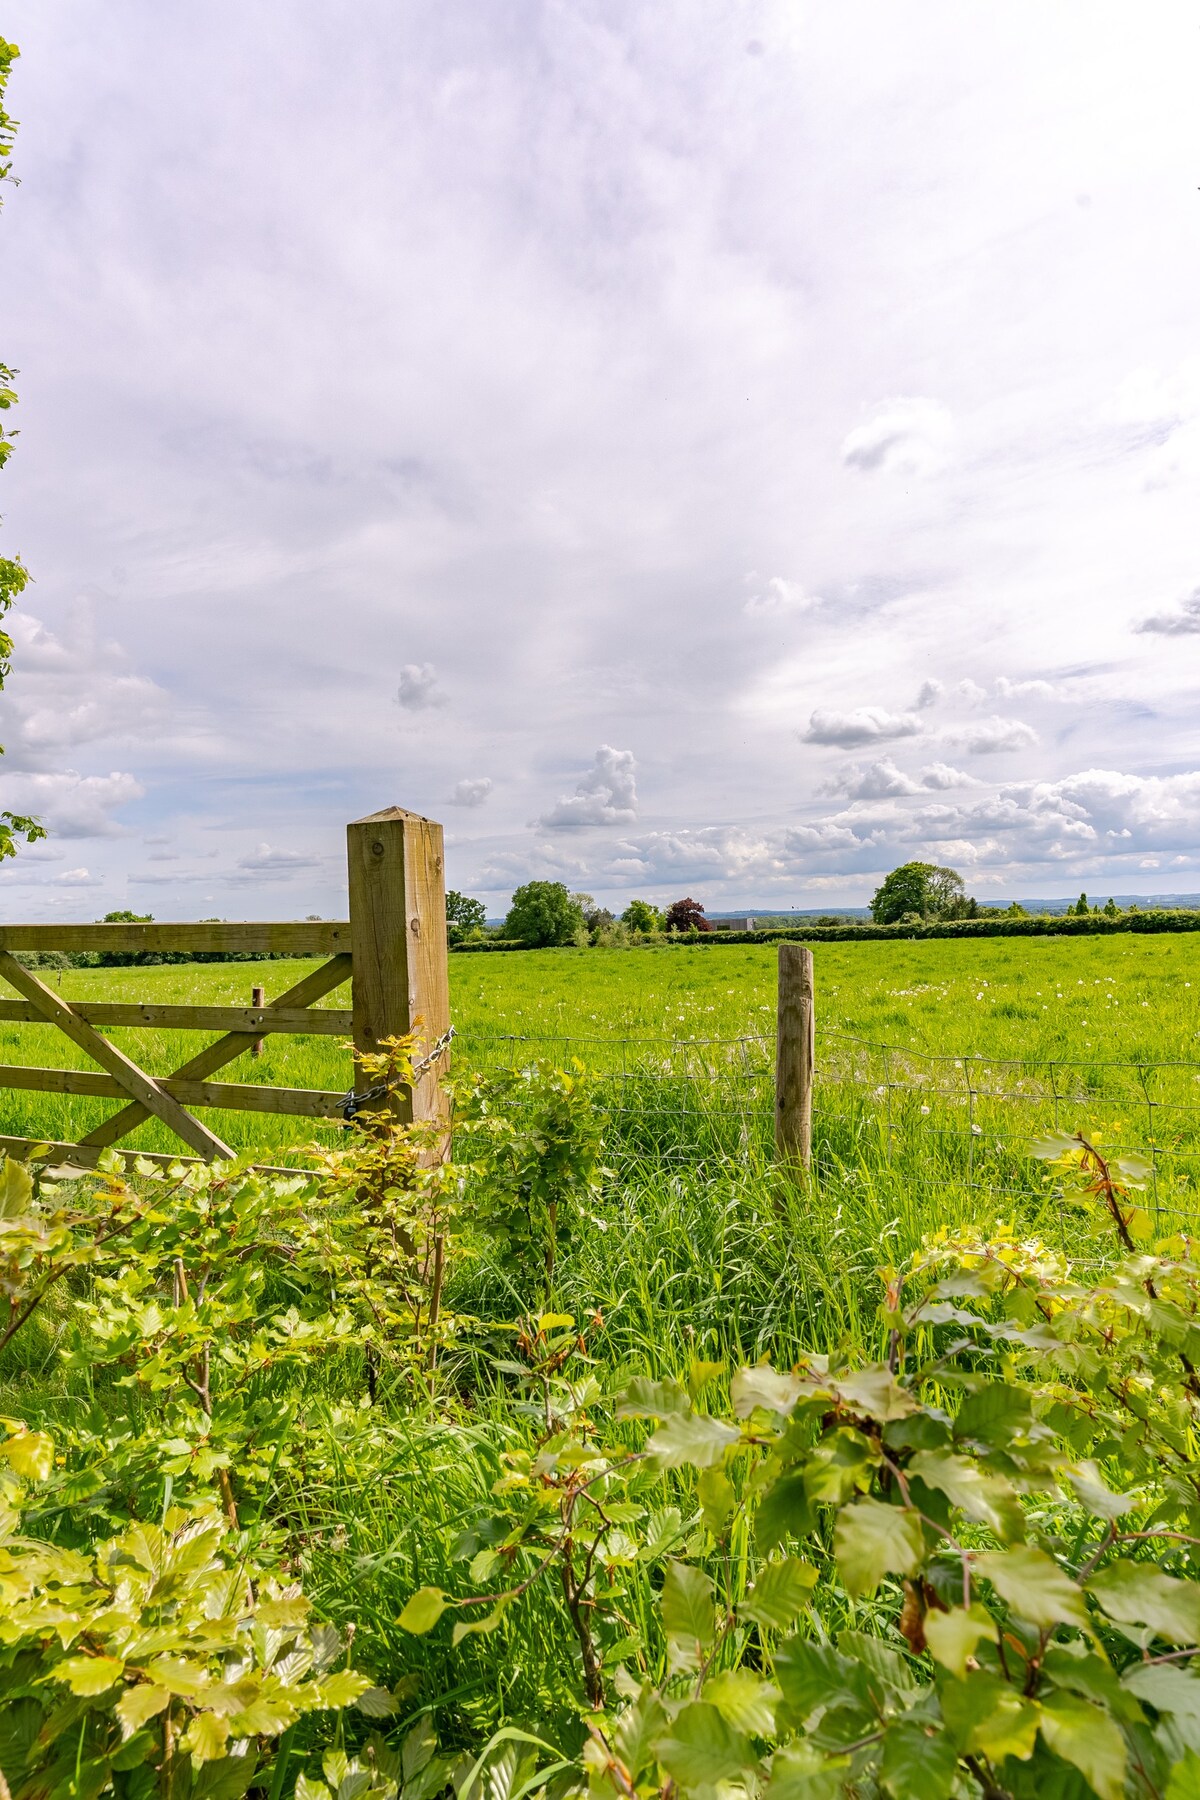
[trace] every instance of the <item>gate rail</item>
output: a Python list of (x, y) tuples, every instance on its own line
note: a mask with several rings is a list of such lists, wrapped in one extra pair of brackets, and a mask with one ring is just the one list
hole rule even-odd
[[(87, 1166), (149, 1118), (156, 1117), (204, 1161), (233, 1159), (235, 1152), (189, 1109), (215, 1108), (325, 1118), (342, 1116), (348, 1093), (209, 1081), (209, 1077), (273, 1033), (352, 1036), (356, 1050), (375, 1052), (383, 1039), (419, 1030), (430, 1043), (449, 1027), (442, 827), (395, 806), (347, 826), (350, 919), (340, 921), (0, 925), (0, 976), (21, 998), (0, 1000), (0, 1019), (55, 1027), (91, 1058), (98, 1071), (0, 1064), (0, 1087), (125, 1100), (126, 1104), (74, 1143), (0, 1135), (0, 1148), (14, 1155)], [(321, 954), (329, 958), (266, 1006), (245, 1007), (68, 1001), (17, 960), (16, 951), (69, 951)], [(222, 1033), (167, 1076), (152, 1076), (105, 1035), (112, 1026)], [(441, 1069), (431, 1069), (389, 1103), (403, 1119), (442, 1117)], [(318, 1007), (317, 1002), (349, 979), (353, 1004), (349, 1011)], [(124, 1149), (119, 1154), (164, 1163), (195, 1158)], [(363, 1106), (389, 1104), (364, 1098)]]

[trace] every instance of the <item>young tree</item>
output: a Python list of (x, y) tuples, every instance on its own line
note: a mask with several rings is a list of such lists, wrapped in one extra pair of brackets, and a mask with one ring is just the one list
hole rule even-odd
[(562, 882), (534, 881), (523, 885), (514, 892), (504, 928), (505, 937), (520, 939), (533, 948), (569, 944), (584, 926), (583, 912)]
[(446, 895), (446, 918), (449, 942), (458, 943), (477, 933), (482, 933), (486, 923), (486, 908), (481, 901), (464, 895), (456, 890), (449, 890)]
[(1114, 899), (1110, 895), (1103, 909), (1105, 915), (1109, 917), (1118, 917), (1120, 910), (1115, 903)]
[[(11, 179), (11, 148), (17, 126), (4, 105), (8, 78), (19, 52), (16, 46), (0, 38), (0, 184)], [(35, 819), (5, 810), (0, 813), (0, 860), (15, 855), (17, 836), (23, 836), (27, 843), (46, 836), (44, 829)], [(29, 582), (28, 572), (18, 558), (0, 557), (0, 621)], [(8, 411), (18, 398), (13, 386), (14, 370), (0, 362), (0, 411)], [(11, 637), (0, 625), (0, 689), (10, 672), (10, 660), (13, 646)], [(16, 433), (0, 425), (0, 469), (4, 466), (11, 454)]]
[(633, 930), (649, 934), (661, 931), (664, 925), (664, 914), (651, 903), (640, 899), (633, 899), (627, 906), (621, 916), (621, 921)]
[(671, 904), (666, 913), (665, 924), (667, 930), (678, 932), (696, 931), (709, 932), (714, 928), (705, 916), (704, 906), (690, 897), (686, 897)]

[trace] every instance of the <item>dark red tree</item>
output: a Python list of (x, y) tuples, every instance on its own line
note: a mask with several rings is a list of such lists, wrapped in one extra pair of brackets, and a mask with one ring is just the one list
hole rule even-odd
[(708, 932), (714, 928), (705, 916), (704, 906), (688, 896), (671, 904), (666, 913), (665, 926), (668, 931), (685, 932), (692, 930)]

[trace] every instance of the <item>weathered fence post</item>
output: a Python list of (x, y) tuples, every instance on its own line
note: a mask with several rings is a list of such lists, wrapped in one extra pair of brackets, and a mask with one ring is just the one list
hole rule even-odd
[[(251, 1006), (258, 1010), (265, 1008), (266, 1002), (265, 987), (257, 984), (252, 986)], [(262, 1055), (264, 1050), (265, 1040), (259, 1037), (252, 1046), (251, 1055), (256, 1058)]]
[[(443, 833), (441, 825), (395, 806), (348, 824), (347, 835), (352, 971), (353, 1038), (358, 1051), (376, 1052), (381, 1041), (419, 1029), (422, 1042), (417, 1055), (427, 1054), (450, 1027), (445, 901)], [(449, 1061), (444, 1054), (407, 1090), (396, 1096), (395, 1112), (402, 1121), (445, 1119), (447, 1103), (439, 1085)], [(362, 1092), (369, 1083), (356, 1073), (355, 1087)]]
[(813, 958), (810, 948), (787, 942), (779, 946), (775, 1123), (777, 1156), (781, 1160), (809, 1168), (811, 1159), (812, 1127), (812, 1094), (815, 1042)]

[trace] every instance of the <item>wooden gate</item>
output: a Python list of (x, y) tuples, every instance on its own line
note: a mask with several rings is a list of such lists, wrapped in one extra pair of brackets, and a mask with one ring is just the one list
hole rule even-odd
[[(0, 1064), (0, 1091), (19, 1089), (117, 1099), (125, 1103), (77, 1142), (51, 1142), (0, 1134), (0, 1149), (41, 1160), (87, 1167), (152, 1115), (168, 1127), (194, 1155), (179, 1160), (231, 1159), (236, 1153), (195, 1115), (195, 1109), (245, 1110), (318, 1119), (343, 1117), (350, 1094), (365, 1092), (361, 1080), (345, 1091), (310, 1090), (213, 1081), (209, 1078), (270, 1034), (319, 1034), (352, 1038), (356, 1049), (373, 1052), (383, 1039), (417, 1030), (428, 1048), (448, 1042), (449, 1016), (442, 826), (395, 806), (348, 825), (349, 920), (271, 923), (0, 924), (0, 975), (21, 998), (0, 1000), (0, 1019), (57, 1027), (92, 1059), (95, 1071)], [(329, 959), (263, 1008), (68, 1001), (15, 958), (22, 950), (280, 953)], [(151, 1076), (104, 1034), (121, 1026), (220, 1033), (167, 1077)], [(435, 1119), (442, 1116), (444, 1060), (436, 1060), (391, 1104), (401, 1119)], [(316, 1003), (350, 979), (353, 1008), (342, 1012)], [(120, 1154), (165, 1163), (178, 1159), (170, 1154), (120, 1149)]]

